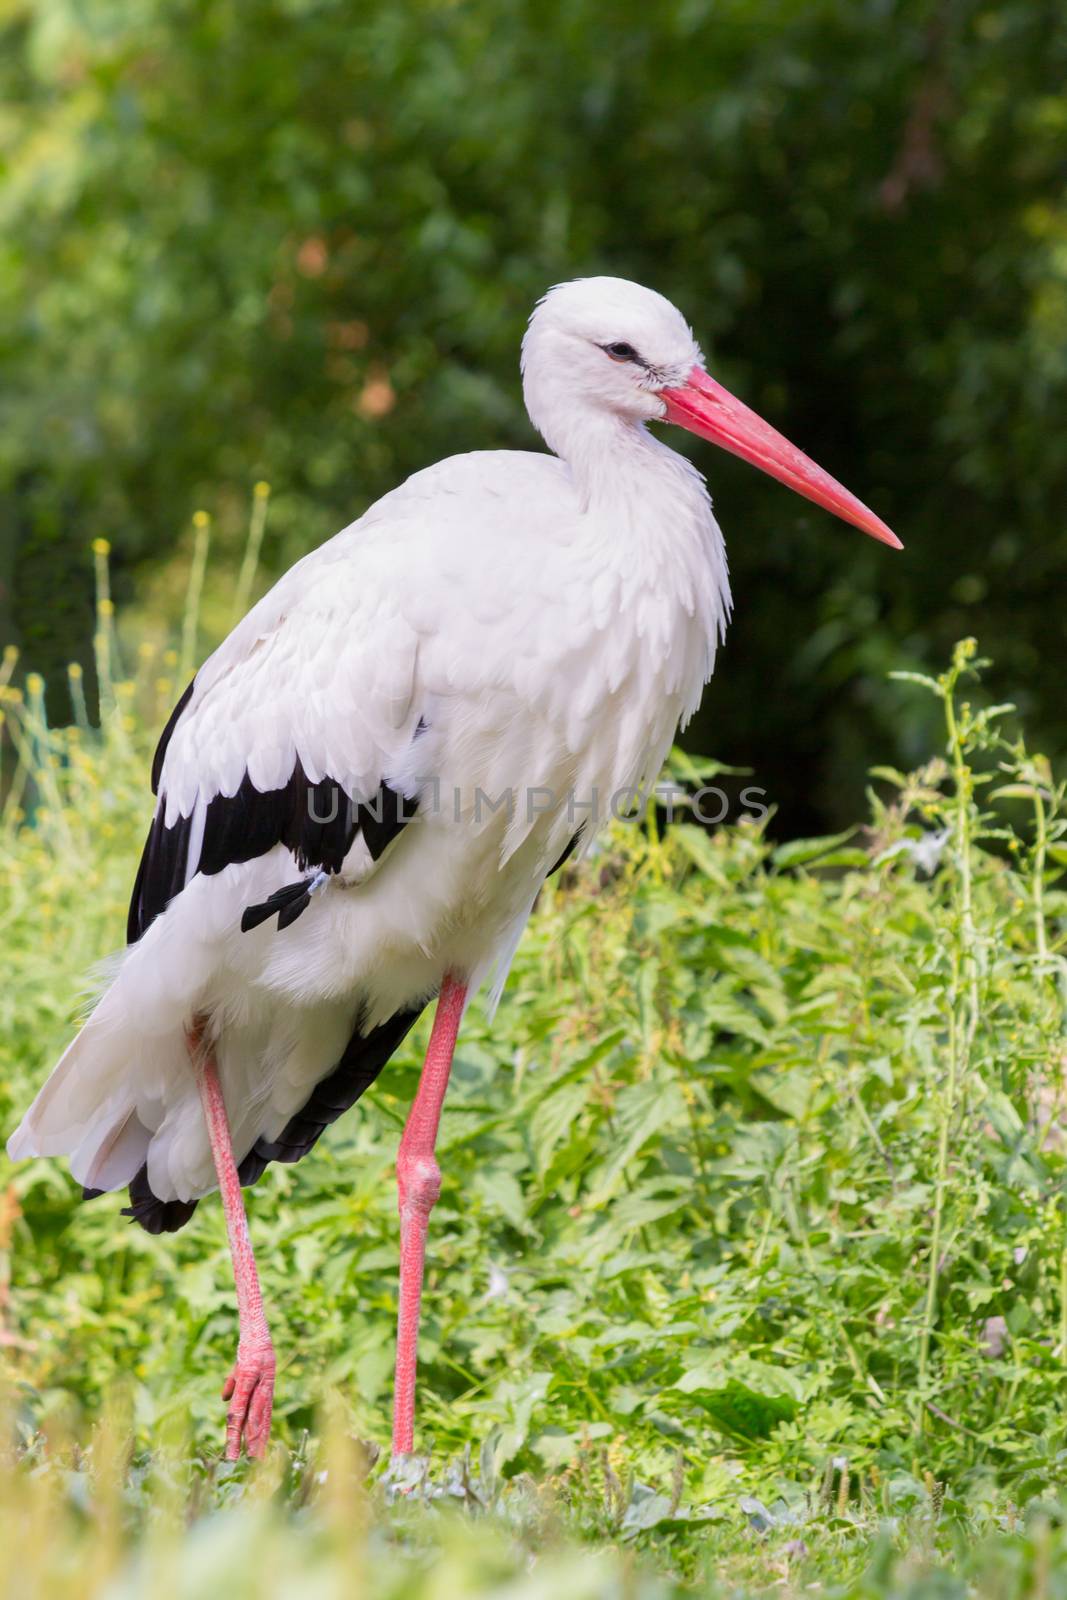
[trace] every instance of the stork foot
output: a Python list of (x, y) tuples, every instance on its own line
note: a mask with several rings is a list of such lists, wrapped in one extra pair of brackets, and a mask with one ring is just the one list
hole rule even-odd
[(242, 1443), (249, 1457), (254, 1459), (263, 1458), (269, 1441), (276, 1368), (275, 1352), (268, 1338), (250, 1349), (239, 1344), (236, 1362), (223, 1388), (222, 1398), (230, 1402), (227, 1419), (225, 1460), (234, 1461), (239, 1459)]

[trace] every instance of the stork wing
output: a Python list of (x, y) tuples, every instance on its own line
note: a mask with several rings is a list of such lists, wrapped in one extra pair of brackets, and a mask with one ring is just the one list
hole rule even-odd
[[(299, 562), (251, 612), (201, 668), (173, 711), (156, 751), (152, 777), (158, 801), (131, 899), (127, 937), (132, 944), (197, 873), (211, 875), (285, 845), (302, 871), (337, 873), (358, 835), (374, 862), (413, 814), (415, 802), (401, 775), (421, 722), (416, 697), (417, 634), (402, 615), (389, 568), (375, 542), (361, 541), (352, 529)], [(306, 906), (310, 878), (255, 909), (249, 926), (277, 911), (283, 927)]]

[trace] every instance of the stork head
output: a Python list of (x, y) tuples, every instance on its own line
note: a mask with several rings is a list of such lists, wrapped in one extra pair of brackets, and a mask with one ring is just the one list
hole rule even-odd
[(798, 493), (895, 549), (902, 546), (889, 527), (844, 487), (705, 372), (700, 348), (682, 314), (660, 294), (626, 280), (595, 276), (551, 288), (534, 310), (523, 342), (522, 365), (525, 398), (532, 421), (551, 446), (566, 457), (576, 429), (606, 418), (634, 426), (661, 420), (674, 423), (757, 466)]

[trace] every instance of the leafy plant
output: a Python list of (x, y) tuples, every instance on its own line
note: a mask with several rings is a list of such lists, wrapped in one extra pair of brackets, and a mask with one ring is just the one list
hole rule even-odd
[[(442, 1127), (443, 1194), (433, 1222), (420, 1381), (422, 1464), (392, 1509), (375, 1468), (366, 1515), (411, 1581), (427, 1548), (448, 1548), (458, 1594), (489, 1584), (465, 1536), (415, 1504), (457, 1500), (489, 1508), (508, 1583), (531, 1552), (555, 1550), (550, 1527), (640, 1550), (684, 1575), (713, 1562), (739, 1582), (768, 1583), (774, 1560), (820, 1581), (873, 1566), (867, 1593), (896, 1580), (893, 1550), (917, 1541), (926, 1565), (988, 1534), (990, 1571), (1063, 1561), (1055, 1519), (1064, 1459), (1063, 1372), (1067, 1354), (1067, 1209), (1065, 1205), (1065, 794), (1044, 760), (1006, 733), (1008, 707), (976, 708), (968, 697), (982, 664), (967, 640), (939, 679), (907, 677), (894, 693), (930, 695), (945, 719), (945, 750), (915, 772), (876, 771), (869, 824), (847, 836), (774, 845), (762, 817), (719, 828), (618, 824), (590, 860), (546, 885), (495, 1021), (472, 1009)], [(331, 1390), (343, 1395), (341, 1428), (379, 1446), (386, 1439), (396, 1297), (395, 1148), (425, 1036), (415, 1037), (370, 1096), (295, 1169), (273, 1169), (249, 1195), (251, 1222), (280, 1354), (279, 1447), (269, 1490), (219, 1468), (220, 1383), (235, 1327), (222, 1217), (209, 1202), (181, 1235), (156, 1240), (120, 1221), (118, 1196), (83, 1204), (62, 1166), (43, 1161), (1, 1171), (0, 1346), (22, 1457), (4, 1493), (70, 1500), (82, 1468), (61, 1465), (119, 1388), (131, 1398), (124, 1516), (148, 1561), (157, 1504), (187, 1505), (211, 1524), (201, 1537), (276, 1549), (279, 1572), (316, 1538), (300, 1522), (319, 1411)], [(2, 1112), (9, 1128), (76, 1024), (86, 972), (117, 943), (149, 803), (144, 784), (152, 735), (176, 691), (176, 655), (118, 639), (100, 551), (101, 727), (49, 728), (39, 679), (3, 691), (10, 743), (0, 844)], [(577, 1554), (559, 1556), (573, 1593), (614, 1593), (625, 1568)], [(175, 1488), (160, 1444), (179, 1424), (193, 1435)], [(68, 1507), (65, 1560), (89, 1537)], [(85, 1494), (102, 1539), (101, 1488), (91, 1468)], [(973, 1552), (966, 1557), (975, 1586), (992, 1581)], [(679, 757), (679, 784), (703, 770)]]

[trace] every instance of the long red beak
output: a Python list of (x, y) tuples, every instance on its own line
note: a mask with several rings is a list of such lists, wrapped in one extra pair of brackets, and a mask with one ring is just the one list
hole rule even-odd
[(903, 549), (900, 539), (868, 507), (698, 366), (694, 366), (684, 386), (660, 392), (667, 405), (666, 419), (744, 459), (802, 495), (894, 549)]

